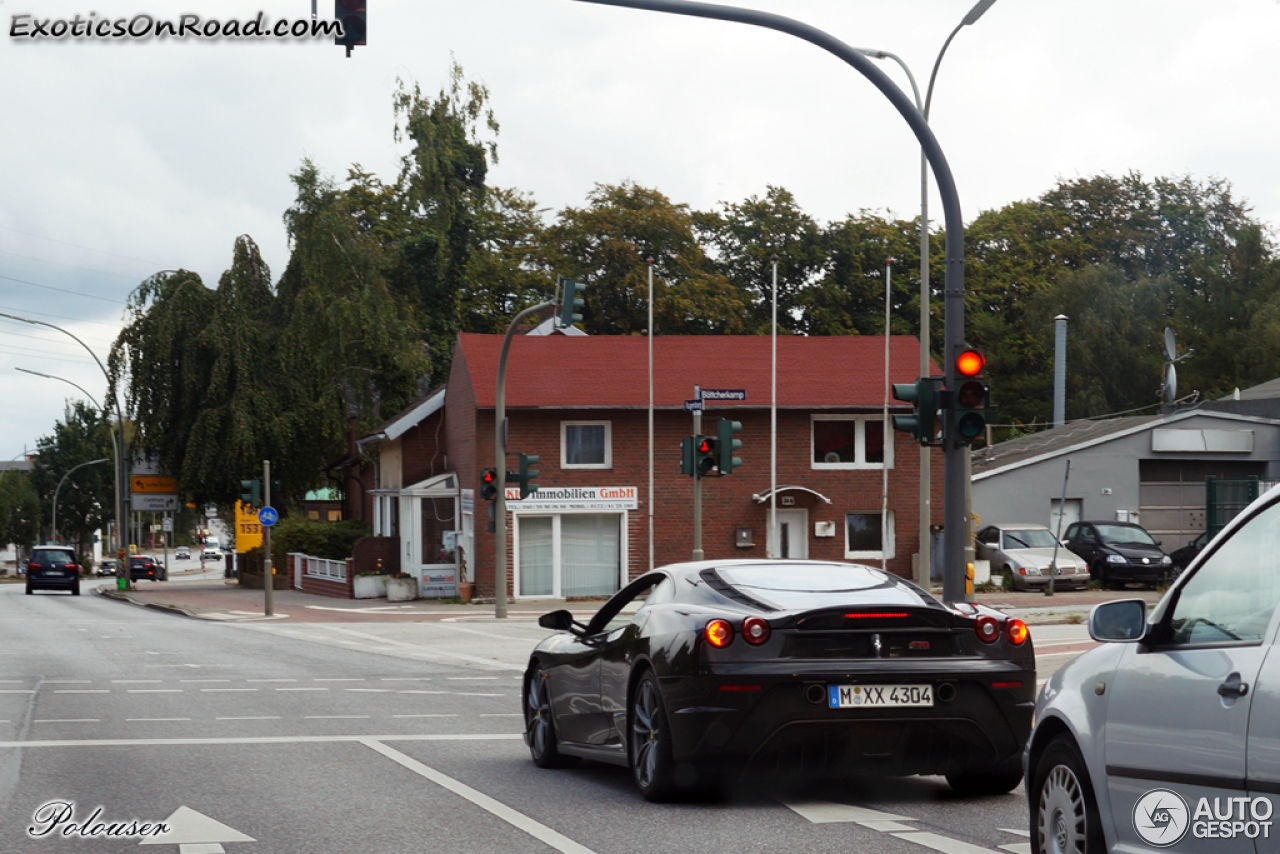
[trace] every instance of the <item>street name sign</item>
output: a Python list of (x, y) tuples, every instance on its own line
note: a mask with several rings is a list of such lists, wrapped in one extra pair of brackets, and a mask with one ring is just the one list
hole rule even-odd
[(704, 410), (704, 406), (703, 401), (699, 399), (700, 400), (686, 400), (684, 403), (684, 407), (686, 411), (694, 412), (697, 411), (699, 412)]
[(746, 390), (742, 389), (705, 389), (701, 390), (701, 401), (746, 401)]

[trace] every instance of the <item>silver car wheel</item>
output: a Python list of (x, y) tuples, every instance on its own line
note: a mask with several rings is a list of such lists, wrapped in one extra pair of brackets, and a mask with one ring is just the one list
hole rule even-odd
[(1080, 783), (1072, 769), (1060, 764), (1051, 769), (1041, 788), (1037, 817), (1044, 854), (1084, 854), (1087, 849), (1086, 829), (1088, 816), (1084, 794)]

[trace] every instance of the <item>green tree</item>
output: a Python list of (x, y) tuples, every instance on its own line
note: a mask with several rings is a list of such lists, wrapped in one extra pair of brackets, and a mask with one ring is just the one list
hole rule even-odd
[(0, 475), (0, 521), (4, 523), (0, 530), (0, 542), (15, 544), (20, 551), (37, 543), (42, 522), (40, 497), (25, 473), (15, 470), (7, 470)]
[(746, 332), (749, 298), (712, 265), (695, 237), (692, 217), (686, 205), (675, 204), (656, 191), (626, 181), (619, 185), (597, 185), (589, 195), (586, 208), (565, 208), (548, 231), (547, 267), (557, 273), (587, 282), (590, 290), (584, 313), (584, 328), (590, 334), (643, 334), (647, 328), (648, 296), (648, 259), (653, 259), (655, 332), (670, 334), (729, 334)]
[(475, 218), (474, 247), (469, 257), (466, 273), (467, 286), (458, 294), (459, 331), (496, 334), (504, 333), (511, 318), (521, 310), (542, 300), (554, 287), (553, 275), (544, 265), (546, 250), (546, 228), (533, 197), (516, 190), (490, 187)]
[[(108, 424), (98, 411), (81, 401), (74, 401), (67, 406), (63, 420), (55, 423), (53, 435), (40, 438), (37, 443), (38, 452), (30, 473), (30, 483), (41, 501), (40, 518), (53, 519), (55, 492), (57, 499), (56, 516), (60, 540), (74, 543), (79, 554), (87, 553), (95, 531), (105, 528), (107, 521), (113, 518), (114, 484), (111, 443)], [(82, 466), (94, 460), (103, 460), (107, 462)]]

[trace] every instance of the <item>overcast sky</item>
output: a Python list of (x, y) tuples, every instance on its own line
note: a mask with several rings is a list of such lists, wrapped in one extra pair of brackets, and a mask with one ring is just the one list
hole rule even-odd
[[(838, 59), (791, 36), (741, 25), (560, 0), (371, 0), (368, 43), (349, 58), (329, 40), (30, 39), (11, 36), (17, 15), (37, 20), (130, 18), (141, 13), (175, 22), (183, 12), (224, 20), (309, 18), (311, 0), (0, 0), (4, 29), (0, 66), (5, 102), (0, 141), (0, 311), (61, 325), (82, 338), (105, 361), (130, 291), (153, 271), (184, 266), (215, 286), (239, 234), (252, 235), (277, 278), (288, 259), (282, 215), (294, 196), (289, 178), (306, 156), (337, 178), (354, 162), (392, 181), (407, 147), (393, 143), (392, 95), (400, 78), (432, 97), (447, 80), (451, 52), (469, 76), (487, 84), (501, 129), (491, 183), (529, 191), (549, 213), (582, 202), (594, 185), (631, 179), (699, 210), (765, 193), (768, 184), (787, 187), (810, 214), (825, 222), (868, 208), (910, 219), (919, 212), (919, 149), (903, 121), (866, 79)], [(1275, 151), (1280, 113), (1272, 107), (1280, 10), (1277, 0), (998, 0), (982, 19), (955, 36), (940, 69), (930, 120), (955, 174), (966, 223), (982, 211), (1043, 194), (1057, 179), (1126, 173), (1226, 178), (1266, 225), (1280, 224), (1280, 182)], [(17, 456), (51, 431), (76, 388), (16, 371), (18, 367), (71, 379), (102, 401), (106, 383), (87, 352), (60, 333), (0, 318), (0, 461)], [(939, 48), (972, 6), (971, 0), (755, 0), (748, 5), (811, 23), (851, 45), (895, 52), (911, 66), (923, 91)], [(897, 65), (884, 63), (895, 83), (909, 87)], [(333, 0), (319, 0), (320, 17), (333, 17)]]

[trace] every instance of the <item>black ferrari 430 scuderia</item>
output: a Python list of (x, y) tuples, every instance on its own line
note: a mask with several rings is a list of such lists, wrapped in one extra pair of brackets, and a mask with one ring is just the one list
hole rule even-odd
[(815, 776), (867, 774), (944, 775), (953, 788), (966, 793), (1010, 792), (1021, 780), (1020, 755), (1029, 733), (1036, 686), (1034, 656), (1026, 625), (989, 608), (967, 605), (946, 606), (908, 581), (870, 566), (810, 561), (708, 561), (667, 566), (635, 579), (609, 600), (585, 625), (563, 610), (542, 616), (540, 626), (560, 631), (535, 647), (524, 680), (525, 739), (538, 766), (562, 767), (586, 758), (630, 767), (641, 793), (650, 800), (663, 800), (685, 787), (714, 788), (742, 773)]

